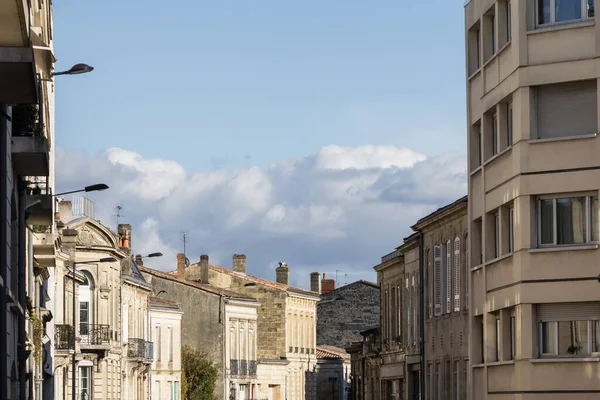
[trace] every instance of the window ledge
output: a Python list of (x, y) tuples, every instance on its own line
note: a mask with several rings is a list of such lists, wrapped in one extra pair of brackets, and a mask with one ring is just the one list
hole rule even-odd
[(472, 79), (476, 76), (482, 71), (482, 67), (480, 67), (470, 75), (467, 78), (468, 81)]
[(491, 362), (487, 364), (488, 367), (493, 366), (513, 365), (515, 364), (514, 360), (508, 360), (506, 361), (501, 361)]
[(533, 139), (528, 140), (529, 144), (533, 144), (551, 142), (561, 141), (572, 140), (591, 139), (597, 137), (597, 133), (591, 133), (593, 134), (588, 134), (571, 136), (555, 138)]
[(484, 68), (485, 68), (494, 60), (510, 45), (511, 41), (510, 41), (506, 43), (495, 52), (488, 60), (484, 62), (483, 67)]
[(552, 363), (573, 362), (600, 362), (600, 357), (567, 357), (563, 358), (559, 357), (549, 358), (530, 359), (530, 363)]
[(487, 165), (511, 150), (512, 150), (512, 146), (510, 147), (508, 147), (496, 154), (491, 157), (484, 162), (483, 166), (487, 166)]
[(485, 364), (481, 363), (480, 364), (476, 364), (472, 365), (472, 368), (484, 368), (485, 366)]
[(527, 31), (527, 35), (539, 34), (542, 33), (562, 30), (567, 29), (583, 27), (592, 26), (596, 23), (594, 19), (585, 19), (587, 20), (571, 21), (563, 22), (545, 26), (538, 27), (532, 30)]
[(484, 165), (481, 165), (477, 167), (477, 168), (470, 172), (470, 176), (472, 176), (476, 174), (482, 170), (483, 166)]
[(557, 252), (558, 251), (567, 251), (590, 250), (594, 250), (598, 249), (599, 245), (597, 244), (587, 244), (585, 245), (561, 246), (548, 247), (532, 248), (527, 251), (530, 253)]
[(513, 253), (511, 252), (491, 260), (488, 261), (483, 265), (488, 266), (494, 264), (501, 261), (505, 259), (513, 256)]
[(482, 268), (483, 268), (484, 264), (480, 264), (478, 265), (477, 265), (471, 268), (471, 272), (477, 271), (478, 270)]

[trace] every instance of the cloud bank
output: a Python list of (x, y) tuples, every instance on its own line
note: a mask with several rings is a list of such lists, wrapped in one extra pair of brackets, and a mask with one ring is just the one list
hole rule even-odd
[(368, 145), (350, 148), (331, 145), (323, 148), (315, 154), (299, 158), (281, 160), (266, 168), (253, 167), (244, 169), (207, 171), (187, 171), (175, 161), (145, 158), (140, 154), (120, 148), (111, 148), (94, 157), (84, 152), (56, 148), (56, 165), (58, 190), (65, 190), (101, 182), (108, 184), (111, 189), (90, 196), (95, 203), (95, 217), (116, 230), (116, 205), (123, 206), (121, 221), (132, 224), (134, 252), (139, 253), (162, 252), (165, 256), (147, 263), (152, 267), (164, 270), (175, 269), (175, 254), (183, 251), (183, 232), (187, 236), (186, 253), (191, 262), (196, 262), (201, 254), (208, 254), (212, 264), (231, 267), (231, 255), (242, 252), (248, 256), (248, 273), (274, 280), (276, 262), (284, 260), (290, 265), (292, 284), (308, 288), (310, 272), (315, 271), (338, 275), (338, 284), (363, 279), (375, 280), (372, 267), (378, 263), (381, 256), (393, 250), (410, 231), (410, 225), (431, 211), (466, 194), (466, 158), (460, 154), (430, 158), (406, 148)]

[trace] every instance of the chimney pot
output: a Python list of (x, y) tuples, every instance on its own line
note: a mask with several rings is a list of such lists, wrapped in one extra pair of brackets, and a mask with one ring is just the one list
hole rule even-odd
[(141, 254), (137, 254), (135, 257), (136, 265), (139, 266), (143, 266), (143, 259)]
[(120, 248), (129, 254), (131, 254), (131, 237), (132, 229), (130, 224), (119, 224), (118, 226), (119, 244)]
[(327, 279), (326, 277), (326, 273), (323, 273), (323, 278), (321, 282), (321, 293), (322, 295), (330, 292), (336, 289), (336, 283), (334, 279)]
[(289, 280), (290, 270), (286, 262), (280, 262), (278, 267), (276, 269), (276, 282), (281, 283), (287, 285), (289, 285)]
[(177, 277), (181, 279), (185, 279), (186, 258), (185, 254), (181, 253), (177, 253)]
[(320, 273), (318, 272), (312, 272), (310, 275), (310, 281), (311, 291), (318, 293), (320, 293), (320, 286), (321, 288), (320, 281)]
[(246, 255), (242, 254), (234, 254), (233, 257), (233, 271), (238, 272), (244, 274), (246, 274)]
[(207, 255), (201, 255), (200, 258), (199, 268), (200, 270), (200, 281), (205, 284), (209, 284), (209, 256)]

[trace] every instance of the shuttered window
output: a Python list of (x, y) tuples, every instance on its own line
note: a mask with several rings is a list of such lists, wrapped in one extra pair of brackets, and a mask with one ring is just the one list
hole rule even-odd
[(451, 309), (452, 291), (452, 250), (453, 248), (451, 239), (446, 242), (446, 252), (445, 275), (445, 288), (446, 286), (445, 295), (446, 306), (445, 309), (445, 313), (451, 313), (452, 307)]
[(600, 320), (600, 302), (579, 302), (577, 303), (558, 303), (538, 304), (537, 311), (538, 321), (568, 321), (591, 320)]
[(441, 261), (441, 245), (435, 245), (434, 248), (434, 312), (435, 316), (441, 315)]
[(595, 80), (580, 81), (540, 86), (536, 87), (537, 125), (537, 137), (541, 139), (548, 138), (556, 138), (597, 133), (597, 85)]
[(430, 281), (426, 283), (429, 285), (428, 296), (428, 315), (430, 319), (433, 315), (433, 311), (434, 289), (434, 272), (432, 269), (432, 252), (431, 248), (427, 250), (427, 263), (428, 279)]
[(411, 301), (413, 317), (412, 319), (413, 323), (413, 345), (417, 345), (418, 331), (418, 325), (417, 320), (418, 322), (417, 307), (417, 297), (415, 279), (415, 275), (413, 275), (412, 278), (411, 297)]
[(460, 311), (460, 271), (461, 267), (460, 258), (461, 251), (460, 250), (460, 238), (456, 237), (454, 241), (454, 261), (453, 265), (454, 269), (454, 312)]
[(406, 345), (410, 345), (411, 341), (412, 326), (411, 315), (412, 317), (411, 309), (409, 281), (409, 280), (408, 276), (405, 280), (405, 289), (406, 297), (405, 304), (407, 319), (407, 338)]
[(468, 236), (465, 236), (465, 254), (464, 258), (465, 270), (465, 300), (464, 298), (465, 309), (469, 309), (469, 300), (470, 280), (470, 276), (469, 255)]

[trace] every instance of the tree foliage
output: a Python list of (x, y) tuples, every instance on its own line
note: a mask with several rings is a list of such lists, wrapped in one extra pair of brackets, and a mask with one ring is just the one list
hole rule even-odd
[(218, 370), (206, 354), (189, 346), (183, 346), (181, 351), (182, 363), (182, 398), (185, 400), (215, 400), (215, 395), (216, 382), (218, 375)]

